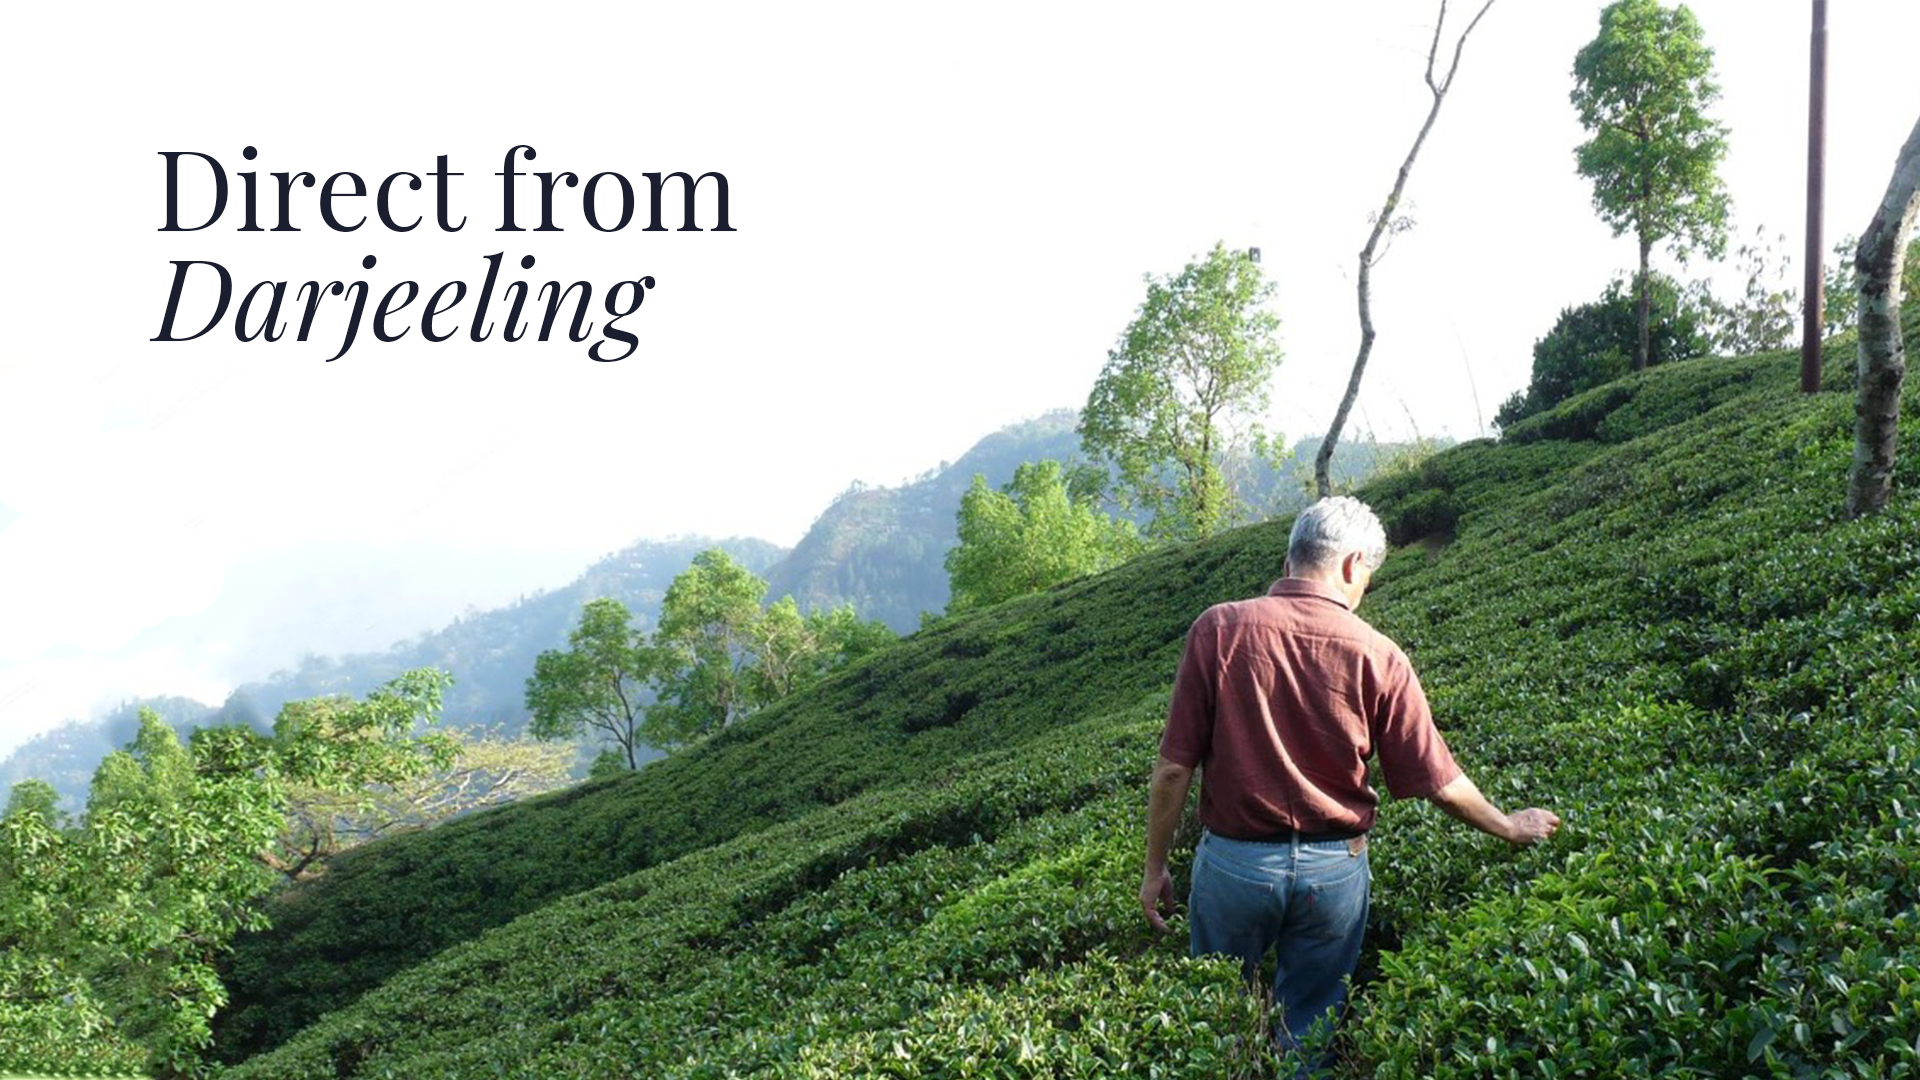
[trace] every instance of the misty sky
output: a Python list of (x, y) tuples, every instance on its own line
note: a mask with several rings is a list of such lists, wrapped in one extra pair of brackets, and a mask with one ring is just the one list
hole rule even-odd
[[(1, 182), (13, 220), (4, 273), (11, 327), (0, 369), (0, 754), (34, 731), (133, 694), (187, 693), (209, 701), (308, 652), (379, 648), (476, 608), (563, 583), (593, 558), (643, 536), (752, 534), (788, 545), (851, 479), (888, 484), (958, 455), (984, 433), (1056, 406), (1079, 406), (1151, 273), (1169, 273), (1216, 240), (1262, 248), (1284, 334), (1272, 421), (1291, 439), (1325, 427), (1355, 348), (1353, 257), (1428, 104), (1421, 72), (1435, 4), (1076, 6), (769, 5), (707, 17), (690, 5), (464, 6), (455, 18), (388, 4), (310, 8), (32, 5), (13, 14), (21, 49), (4, 71), (14, 154)], [(1407, 190), (1415, 221), (1374, 275), (1378, 339), (1356, 422), (1362, 433), (1478, 435), (1528, 372), (1530, 347), (1562, 307), (1593, 298), (1634, 253), (1595, 219), (1571, 155), (1582, 134), (1567, 102), (1572, 54), (1593, 34), (1599, 3), (1499, 1), (1469, 44), (1458, 82)], [(236, 343), (226, 326), (192, 343), (154, 343), (176, 258), (220, 261), (242, 292), (258, 280), (367, 279), (376, 298), (399, 279), (478, 284), (492, 252), (539, 257), (532, 281), (657, 279), (632, 327), (640, 350), (620, 363), (592, 363), (582, 343), (447, 342), (362, 340), (331, 364), (338, 340)], [(1717, 54), (1737, 236), (1763, 225), (1800, 243), (1805, 164), (1806, 3), (1709, 0), (1693, 5)], [(238, 206), (204, 232), (162, 234), (164, 150), (204, 152), (239, 170), (424, 174), (448, 154), (461, 233), (433, 229), (430, 191), (402, 196), (424, 228), (333, 233), (319, 224), (314, 191), (294, 189), (295, 233), (238, 233)], [(1920, 4), (1860, 1), (1833, 5), (1828, 237), (1863, 228), (1920, 102)], [(496, 233), (500, 159), (517, 142), (537, 147), (536, 170), (725, 172), (735, 233), (594, 233), (563, 191), (559, 233)]]

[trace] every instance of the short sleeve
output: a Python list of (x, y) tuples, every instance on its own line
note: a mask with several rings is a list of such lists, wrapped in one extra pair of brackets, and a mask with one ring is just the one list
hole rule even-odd
[(1168, 718), (1160, 744), (1160, 756), (1188, 768), (1198, 766), (1209, 754), (1214, 720), (1214, 687), (1215, 629), (1204, 613), (1190, 628), (1174, 684)]
[(1435, 724), (1422, 687), (1410, 661), (1395, 647), (1385, 659), (1373, 721), (1373, 739), (1388, 790), (1396, 798), (1426, 797), (1436, 792), (1462, 773)]

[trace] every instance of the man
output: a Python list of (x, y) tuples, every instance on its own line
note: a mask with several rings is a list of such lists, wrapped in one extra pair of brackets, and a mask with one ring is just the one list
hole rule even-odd
[(1194, 858), (1189, 904), (1191, 953), (1238, 956), (1251, 983), (1268, 949), (1278, 946), (1278, 967), (1272, 988), (1279, 1046), (1290, 1050), (1317, 1027), (1316, 1039), (1330, 1031), (1359, 955), (1371, 888), (1365, 838), (1375, 819), (1378, 797), (1367, 782), (1367, 758), (1377, 752), (1388, 789), (1397, 798), (1427, 797), (1448, 814), (1518, 846), (1552, 835), (1559, 817), (1537, 807), (1508, 816), (1489, 803), (1455, 762), (1435, 725), (1418, 679), (1401, 648), (1353, 614), (1385, 553), (1385, 532), (1368, 506), (1350, 497), (1324, 498), (1297, 516), (1282, 576), (1264, 597), (1216, 605), (1201, 614), (1189, 631), (1151, 786), (1146, 866), (1140, 898), (1147, 920), (1160, 932), (1175, 896), (1166, 858), (1197, 766), (1203, 769), (1199, 815), (1204, 830)]

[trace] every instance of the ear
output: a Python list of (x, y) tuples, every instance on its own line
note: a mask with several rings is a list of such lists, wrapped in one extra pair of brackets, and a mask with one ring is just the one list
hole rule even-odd
[(1366, 556), (1361, 552), (1355, 551), (1347, 554), (1342, 560), (1341, 564), (1343, 580), (1350, 584), (1355, 583), (1359, 578), (1361, 568)]
[(1290, 556), (1283, 558), (1282, 577), (1291, 577), (1291, 567)]

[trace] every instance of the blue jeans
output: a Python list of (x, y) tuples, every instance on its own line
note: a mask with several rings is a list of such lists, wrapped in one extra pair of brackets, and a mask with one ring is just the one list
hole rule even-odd
[(1228, 839), (1205, 832), (1195, 853), (1189, 902), (1192, 955), (1221, 954), (1240, 958), (1244, 977), (1256, 986), (1266, 951), (1277, 946), (1277, 968), (1271, 996), (1278, 1013), (1275, 1038), (1282, 1050), (1307, 1046), (1322, 1054), (1346, 994), (1346, 982), (1357, 964), (1367, 917), (1371, 876), (1366, 851), (1351, 855), (1347, 841), (1264, 843)]

